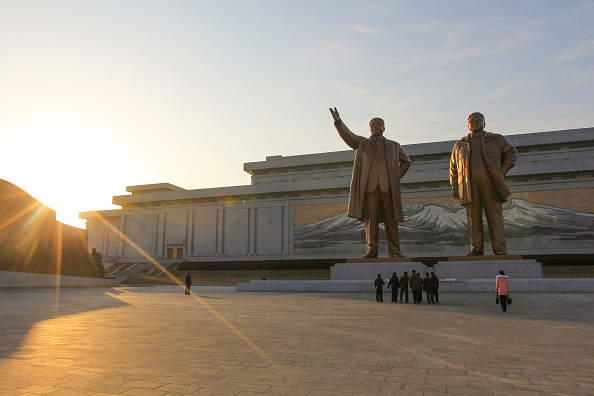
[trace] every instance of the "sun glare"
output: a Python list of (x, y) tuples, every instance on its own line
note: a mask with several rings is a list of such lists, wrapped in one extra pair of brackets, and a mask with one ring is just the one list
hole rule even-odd
[(78, 212), (102, 207), (111, 202), (110, 186), (116, 184), (121, 191), (127, 177), (126, 166), (122, 166), (130, 155), (123, 155), (122, 141), (118, 139), (117, 133), (109, 128), (93, 121), (67, 115), (42, 117), (7, 128), (5, 143), (0, 150), (0, 164), (3, 170), (1, 177), (6, 180), (22, 188), (42, 203), (56, 211), (58, 220), (84, 229), (84, 220), (78, 219)]

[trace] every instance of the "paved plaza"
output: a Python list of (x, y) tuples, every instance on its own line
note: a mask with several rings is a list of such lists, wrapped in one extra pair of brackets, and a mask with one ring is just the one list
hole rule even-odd
[[(0, 394), (13, 395), (176, 395), (187, 394), (210, 395), (437, 395), (441, 394), (466, 395), (594, 395), (594, 294), (515, 294), (513, 304), (506, 314), (496, 305), (494, 293), (441, 293), (439, 305), (375, 303), (373, 293), (340, 294), (240, 293), (233, 287), (198, 286), (189, 297), (177, 286), (154, 287), (35, 289), (0, 290)], [(391, 299), (386, 292), (383, 301)]]

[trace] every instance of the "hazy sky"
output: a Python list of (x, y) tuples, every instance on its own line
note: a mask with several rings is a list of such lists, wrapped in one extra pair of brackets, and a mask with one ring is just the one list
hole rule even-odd
[(271, 155), (296, 155), (349, 149), (336, 134), (328, 107), (337, 106), (345, 123), (358, 134), (368, 134), (367, 121), (376, 116), (386, 119), (386, 136), (405, 144), (456, 139), (467, 133), (466, 115), (477, 110), (486, 114), (487, 130), (510, 134), (594, 126), (594, 1), (293, 1), (107, 0), (85, 1), (0, 0), (0, 177), (17, 185), (57, 211), (59, 221), (84, 227), (84, 221), (77, 219), (79, 211), (118, 208), (110, 203), (113, 195), (125, 195), (125, 186), (167, 182), (189, 189), (250, 184), (249, 175), (242, 170), (245, 162), (261, 161)]

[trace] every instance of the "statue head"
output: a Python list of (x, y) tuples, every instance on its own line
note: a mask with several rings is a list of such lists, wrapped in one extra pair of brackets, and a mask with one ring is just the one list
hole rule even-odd
[(469, 130), (473, 133), (479, 133), (483, 131), (486, 125), (485, 118), (483, 114), (479, 112), (475, 112), (471, 114), (470, 114), (468, 118), (468, 126)]
[(372, 136), (374, 136), (378, 137), (382, 136), (384, 131), (385, 131), (385, 124), (383, 119), (379, 118), (374, 118), (370, 120), (369, 125), (370, 131)]

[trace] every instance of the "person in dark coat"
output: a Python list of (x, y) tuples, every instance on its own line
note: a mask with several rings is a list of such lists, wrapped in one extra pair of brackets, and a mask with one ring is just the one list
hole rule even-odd
[(422, 293), (423, 281), (418, 273), (417, 274), (415, 270), (412, 270), (412, 273), (409, 281), (410, 285), (413, 295), (413, 301), (415, 304), (423, 302), (422, 301)]
[(390, 288), (391, 286), (392, 292), (391, 297), (391, 301), (394, 303), (398, 301), (398, 297), (397, 292), (398, 292), (399, 280), (396, 272), (394, 272), (388, 283), (388, 288)]
[(400, 303), (404, 302), (403, 301), (403, 293), (405, 296), (405, 303), (408, 303), (409, 301), (408, 289), (409, 285), (409, 278), (406, 271), (404, 274), (400, 279), (399, 281), (400, 291)]
[(435, 272), (432, 272), (430, 273), (433, 280), (433, 292), (435, 303), (439, 303), (438, 293), (439, 283), (439, 278), (433, 273)]
[(429, 304), (434, 302), (435, 304), (433, 291), (434, 291), (433, 279), (430, 275), (429, 272), (426, 272), (426, 276), (423, 280), (423, 289), (426, 293), (427, 303)]
[(190, 289), (192, 282), (191, 273), (188, 273), (185, 279), (186, 284), (185, 293), (186, 295), (190, 295)]
[(381, 277), (381, 274), (378, 274), (376, 280), (375, 278), (374, 284), (376, 291), (376, 301), (379, 302), (383, 302), (383, 285), (384, 281)]

